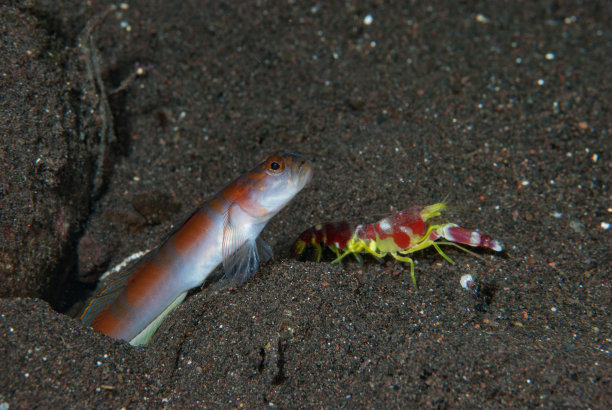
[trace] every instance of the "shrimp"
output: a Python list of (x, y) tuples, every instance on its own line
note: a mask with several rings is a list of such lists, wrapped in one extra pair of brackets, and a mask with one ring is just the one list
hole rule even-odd
[(204, 204), (162, 245), (132, 271), (128, 272), (112, 282), (90, 302), (81, 317), (82, 322), (114, 338), (129, 341), (132, 346), (147, 343), (162, 321), (185, 297), (188, 290), (201, 285), (217, 266), (223, 264), (224, 280), (231, 285), (239, 285), (255, 273), (261, 259), (258, 249), (258, 245), (264, 259), (269, 259), (273, 252), (258, 236), (268, 221), (276, 214), (312, 179), (313, 166), (300, 156), (287, 153), (275, 153), (251, 170), (235, 180)]
[(346, 222), (339, 222), (316, 225), (303, 232), (293, 246), (293, 257), (299, 257), (310, 244), (316, 249), (316, 261), (320, 261), (322, 253), (322, 244), (332, 250), (337, 257), (331, 263), (337, 263), (351, 253), (361, 263), (360, 254), (370, 254), (380, 261), (388, 254), (397, 260), (410, 263), (412, 281), (416, 287), (416, 279), (414, 271), (414, 262), (410, 254), (432, 246), (444, 259), (454, 265), (454, 261), (443, 252), (439, 245), (451, 245), (473, 254), (459, 244), (490, 249), (500, 253), (503, 248), (499, 242), (488, 235), (475, 230), (465, 228), (453, 223), (433, 223), (432, 219), (439, 216), (448, 207), (442, 202), (425, 207), (415, 206), (371, 224), (350, 224)]

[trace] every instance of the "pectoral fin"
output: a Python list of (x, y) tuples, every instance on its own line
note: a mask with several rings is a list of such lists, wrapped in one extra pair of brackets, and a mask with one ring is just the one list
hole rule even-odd
[(256, 242), (258, 248), (260, 253), (261, 262), (268, 262), (273, 256), (273, 252), (269, 245), (259, 237), (257, 237)]
[(272, 252), (268, 245), (256, 238), (244, 238), (244, 231), (233, 224), (228, 214), (225, 219), (222, 248), (223, 261), (222, 259), (224, 274), (220, 282), (221, 287), (230, 286), (236, 286), (241, 284), (255, 274), (261, 260), (258, 250), (258, 243), (265, 261), (272, 257)]
[(223, 260), (224, 275), (222, 281), (226, 282), (230, 286), (240, 285), (256, 273), (260, 260), (259, 254), (257, 250), (256, 241), (252, 240), (248, 240), (232, 254), (228, 258)]

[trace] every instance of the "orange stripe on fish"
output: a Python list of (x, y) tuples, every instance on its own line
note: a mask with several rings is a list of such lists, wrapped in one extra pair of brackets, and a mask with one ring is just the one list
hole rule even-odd
[[(197, 242), (197, 241), (204, 232), (207, 232), (212, 222), (210, 218), (202, 211), (196, 211), (176, 233), (172, 238), (172, 244), (179, 253), (188, 252)], [(223, 208), (217, 208), (213, 207), (216, 212), (221, 213)]]

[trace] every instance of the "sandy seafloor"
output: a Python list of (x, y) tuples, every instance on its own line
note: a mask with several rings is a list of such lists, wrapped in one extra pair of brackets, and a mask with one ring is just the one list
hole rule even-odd
[[(240, 6), (224, 1), (129, 1), (108, 13), (109, 2), (12, 1), (0, 7), (2, 110), (2, 295), (0, 311), (0, 408), (296, 407), (572, 407), (609, 408), (612, 399), (611, 320), (611, 123), (612, 11), (609, 2), (540, 1), (536, 2), (334, 2), (262, 1)], [(137, 252), (155, 247), (203, 201), (276, 149), (304, 154), (315, 166), (315, 180), (265, 228), (263, 236), (276, 253), (249, 282), (234, 291), (196, 291), (170, 315), (148, 346), (135, 348), (88, 329), (73, 319), (97, 275)], [(288, 250), (299, 233), (315, 223), (338, 220), (369, 222), (412, 205), (434, 203), (446, 198), (453, 207), (447, 220), (488, 233), (503, 242), (505, 253), (481, 252), (482, 260), (454, 249), (446, 249), (457, 264), (448, 264), (432, 249), (415, 254), (418, 288), (412, 286), (408, 266), (395, 261), (334, 264), (291, 260)], [(476, 281), (472, 291), (461, 288), (460, 276), (470, 273)], [(143, 74), (120, 86), (139, 67)], [(77, 275), (91, 285), (76, 286)]]

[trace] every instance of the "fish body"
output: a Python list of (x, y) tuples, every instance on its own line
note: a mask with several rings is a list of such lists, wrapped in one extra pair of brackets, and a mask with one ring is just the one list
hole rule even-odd
[(212, 272), (222, 263), (224, 271), (223, 283), (234, 286), (242, 283), (255, 273), (261, 259), (258, 249), (258, 244), (264, 260), (272, 256), (270, 248), (257, 237), (269, 220), (278, 212), (311, 180), (313, 171), (311, 164), (298, 155), (286, 153), (276, 153), (231, 183), (203, 205), (160, 247), (131, 272), (110, 283), (101, 293), (92, 300), (81, 316), (84, 323), (114, 338), (128, 341), (134, 345), (146, 343), (166, 316), (185, 298), (188, 290), (201, 285)]

